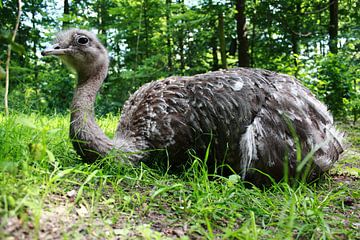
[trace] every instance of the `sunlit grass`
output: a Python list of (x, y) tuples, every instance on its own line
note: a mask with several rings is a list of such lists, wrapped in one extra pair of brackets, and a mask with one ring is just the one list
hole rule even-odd
[[(98, 161), (93, 164), (85, 164), (75, 155), (68, 138), (68, 116), (54, 116), (13, 114), (9, 118), (0, 115), (0, 211), (1, 220), (0, 238), (11, 236), (23, 236), (26, 231), (29, 238), (42, 238), (43, 234), (51, 232), (46, 224), (58, 229), (56, 234), (62, 238), (124, 238), (163, 239), (167, 236), (184, 238), (231, 239), (353, 239), (359, 238), (359, 214), (355, 211), (358, 205), (360, 183), (354, 180), (336, 181), (326, 176), (322, 181), (310, 185), (301, 183), (295, 186), (290, 186), (286, 183), (279, 183), (264, 189), (244, 185), (239, 176), (233, 175), (229, 177), (211, 176), (205, 164), (206, 160), (195, 156), (192, 166), (181, 174), (175, 175), (143, 165), (138, 167), (126, 166), (110, 157)], [(115, 131), (118, 117), (110, 115), (100, 119), (99, 124), (109, 136)], [(359, 134), (352, 133), (355, 143), (359, 138)], [(18, 228), (12, 229), (10, 224), (19, 224)], [(353, 156), (355, 165), (360, 161)]]

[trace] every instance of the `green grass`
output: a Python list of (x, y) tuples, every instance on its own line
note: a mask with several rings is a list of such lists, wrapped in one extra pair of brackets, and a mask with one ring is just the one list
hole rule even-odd
[[(14, 114), (7, 118), (0, 114), (0, 239), (15, 239), (19, 238), (32, 239), (56, 238), (63, 239), (115, 239), (164, 239), (168, 238), (197, 239), (359, 239), (360, 216), (359, 209), (360, 186), (359, 182), (360, 130), (359, 126), (343, 126), (349, 133), (348, 140), (353, 143), (345, 157), (333, 170), (331, 175), (314, 184), (302, 184), (292, 187), (285, 183), (280, 183), (268, 188), (246, 187), (236, 174), (227, 178), (218, 176), (210, 176), (201, 158), (194, 157), (194, 164), (181, 175), (171, 175), (166, 172), (149, 168), (144, 165), (136, 168), (123, 165), (110, 157), (90, 165), (81, 162), (74, 152), (68, 138), (68, 116), (45, 116), (38, 114), (28, 115)], [(110, 137), (116, 127), (118, 118), (110, 115), (99, 120), (100, 125)]]

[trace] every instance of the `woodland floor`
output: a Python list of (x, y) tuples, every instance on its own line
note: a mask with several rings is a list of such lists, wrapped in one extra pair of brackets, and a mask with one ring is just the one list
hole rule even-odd
[[(126, 166), (118, 165), (110, 159), (90, 165), (81, 163), (75, 156), (67, 139), (66, 117), (58, 117), (54, 120), (44, 117), (32, 116), (29, 120), (18, 116), (8, 120), (1, 118), (0, 123), (7, 132), (0, 132), (2, 136), (2, 161), (0, 167), (1, 207), (0, 239), (165, 239), (169, 238), (190, 239), (354, 239), (360, 239), (360, 125), (341, 124), (347, 134), (348, 148), (340, 160), (327, 176), (316, 183), (293, 186), (283, 183), (264, 189), (253, 187), (245, 187), (235, 174), (228, 178), (218, 177), (209, 177), (202, 165), (192, 166), (192, 170), (181, 176), (175, 176), (142, 166), (136, 169)], [(116, 119), (111, 116), (100, 120), (100, 124), (109, 132), (115, 127)], [(11, 152), (5, 145), (15, 141), (18, 146)], [(15, 166), (9, 161), (17, 157)], [(21, 124), (21, 129), (14, 129)]]

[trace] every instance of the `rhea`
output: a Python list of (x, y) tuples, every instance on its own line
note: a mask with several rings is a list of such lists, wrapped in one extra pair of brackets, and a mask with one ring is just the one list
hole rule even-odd
[(94, 34), (86, 30), (71, 29), (60, 32), (57, 36), (52, 47), (43, 51), (41, 55), (55, 55), (77, 73), (77, 83), (71, 106), (70, 138), (77, 153), (86, 161), (90, 162), (113, 153), (120, 156), (127, 154), (127, 161), (137, 164), (141, 161), (166, 161), (169, 166), (176, 169), (187, 166), (194, 153), (201, 157), (208, 156), (207, 163), (213, 169), (223, 166), (227, 173), (235, 172), (247, 181), (258, 182), (264, 181), (266, 174), (277, 180), (281, 179), (286, 171), (289, 176), (295, 176), (299, 169), (300, 160), (311, 157), (307, 163), (310, 179), (328, 170), (338, 159), (342, 150), (342, 134), (335, 129), (332, 117), (325, 106), (294, 78), (286, 75), (258, 69), (241, 68), (211, 72), (187, 77), (170, 77), (145, 84), (132, 95), (124, 105), (114, 139), (108, 138), (95, 121), (94, 106), (96, 95), (107, 75), (109, 62), (107, 51)]

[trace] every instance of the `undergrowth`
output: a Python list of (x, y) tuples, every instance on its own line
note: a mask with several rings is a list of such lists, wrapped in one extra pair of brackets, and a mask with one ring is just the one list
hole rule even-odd
[[(312, 184), (300, 183), (294, 187), (282, 182), (266, 188), (245, 185), (237, 174), (228, 177), (214, 176), (209, 173), (201, 157), (195, 157), (192, 165), (182, 174), (172, 175), (160, 170), (150, 168), (143, 164), (139, 168), (125, 165), (109, 157), (90, 164), (82, 163), (72, 148), (68, 138), (68, 116), (46, 116), (39, 114), (25, 115), (13, 113), (10, 117), (0, 116), (0, 238), (10, 238), (41, 239), (45, 238), (72, 239), (116, 238), (153, 239), (179, 238), (186, 239), (359, 239), (359, 189), (358, 176), (350, 174), (335, 169), (334, 175)], [(100, 125), (110, 137), (116, 127), (117, 117), (110, 115), (99, 120)], [(345, 161), (352, 161), (352, 168), (359, 169), (359, 155), (353, 155)], [(356, 133), (352, 132), (352, 142), (359, 143), (359, 128), (354, 128)]]

